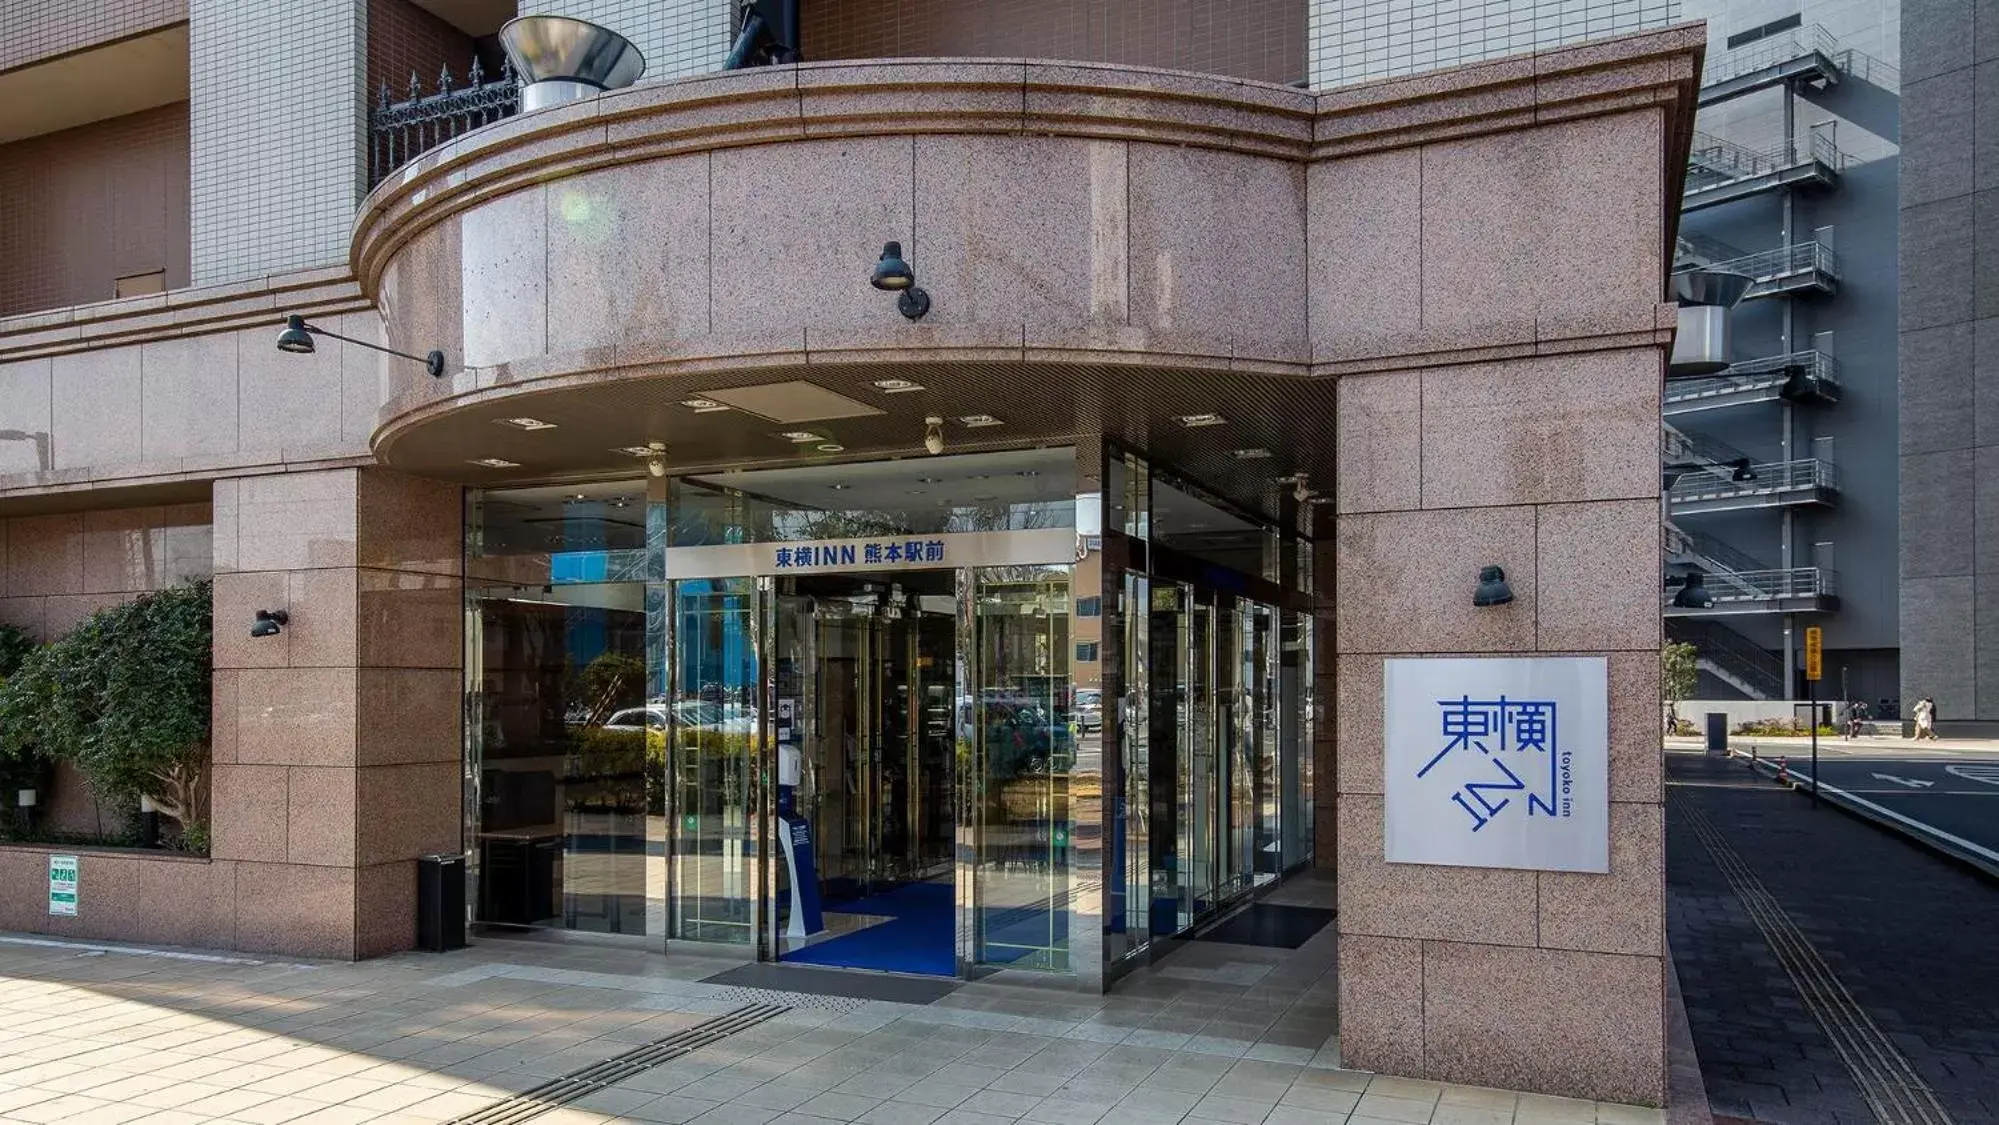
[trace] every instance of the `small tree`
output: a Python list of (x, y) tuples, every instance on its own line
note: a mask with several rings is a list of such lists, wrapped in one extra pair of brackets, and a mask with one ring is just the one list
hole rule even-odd
[(64, 637), (35, 651), (0, 691), (0, 755), (39, 754), (74, 765), (101, 799), (130, 803), (143, 796), (182, 826), (182, 847), (205, 851), (207, 835), (210, 716), (212, 688), (211, 651), (212, 588), (206, 581), (179, 585), (94, 614)]
[(1662, 650), (1662, 695), (1666, 703), (1667, 713), (1666, 718), (1669, 731), (1678, 726), (1677, 704), (1690, 697), (1697, 688), (1697, 651), (1694, 645), (1668, 642)]

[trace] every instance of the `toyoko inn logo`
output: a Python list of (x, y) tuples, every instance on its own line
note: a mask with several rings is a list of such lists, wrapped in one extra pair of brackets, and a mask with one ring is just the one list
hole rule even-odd
[(1608, 765), (1607, 664), (1603, 658), (1390, 659), (1385, 664), (1384, 844), (1389, 862), (1593, 872), (1608, 871)]

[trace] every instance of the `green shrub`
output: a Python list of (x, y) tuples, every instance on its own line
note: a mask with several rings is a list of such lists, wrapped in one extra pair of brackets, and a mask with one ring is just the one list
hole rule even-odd
[(203, 581), (175, 586), (93, 614), (65, 636), (30, 653), (0, 690), (0, 761), (66, 761), (85, 776), (94, 794), (104, 802), (130, 805), (143, 796), (181, 825), (180, 846), (193, 850), (206, 844), (211, 694), (212, 587)]

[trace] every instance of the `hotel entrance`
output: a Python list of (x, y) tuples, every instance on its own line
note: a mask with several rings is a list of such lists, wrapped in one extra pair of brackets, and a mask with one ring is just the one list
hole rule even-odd
[(1307, 861), (1313, 836), (1310, 803), (1310, 546), (1303, 540), (1118, 455), (1102, 462), (1059, 448), (690, 474), (661, 480), (487, 492), (472, 498), (468, 754), (481, 793), (473, 823), (478, 920), (490, 925), (591, 931), (660, 945), (706, 944), (772, 962), (957, 978), (1000, 969), (1066, 973), (1087, 990), (1162, 955)]
[[(787, 861), (777, 869), (772, 945), (783, 961), (949, 976), (956, 972), (954, 870), (957, 671), (955, 572), (933, 571), (782, 578), (776, 581), (774, 740), (777, 748), (777, 832)], [(810, 842), (809, 863), (800, 856), (799, 842)]]

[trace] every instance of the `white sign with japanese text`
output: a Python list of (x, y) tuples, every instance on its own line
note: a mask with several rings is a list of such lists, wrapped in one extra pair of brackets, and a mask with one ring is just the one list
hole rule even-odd
[(49, 873), (48, 910), (51, 916), (75, 916), (78, 911), (79, 880), (78, 875), (78, 858), (74, 855), (49, 855)]
[(1599, 656), (1541, 658), (1411, 658), (1385, 661), (1384, 843), (1388, 862), (1599, 873), (1608, 872), (1608, 662)]
[(1073, 527), (1014, 531), (899, 535), (815, 541), (750, 543), (670, 548), (664, 553), (666, 577), (678, 579), (915, 569), (946, 569), (967, 566), (1065, 565), (1077, 561), (1077, 536)]

